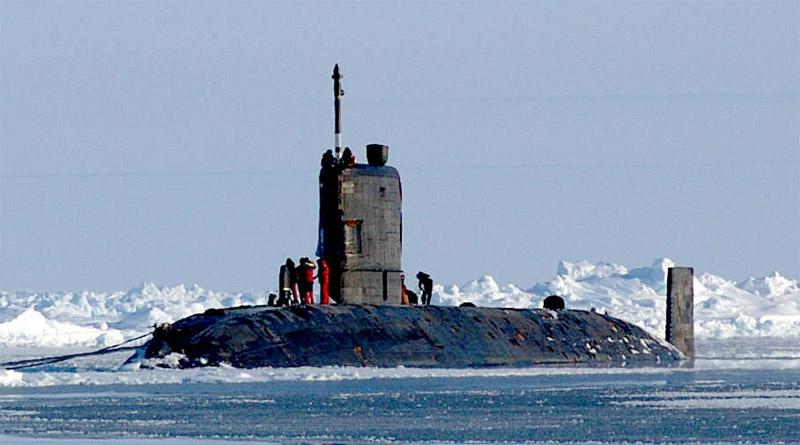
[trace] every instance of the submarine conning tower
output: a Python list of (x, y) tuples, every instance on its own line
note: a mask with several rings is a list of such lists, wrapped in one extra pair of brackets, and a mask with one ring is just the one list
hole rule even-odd
[(389, 149), (387, 145), (375, 144), (367, 145), (367, 164), (349, 164), (338, 158), (341, 148), (340, 119), (340, 100), (342, 93), (339, 81), (341, 77), (337, 65), (334, 69), (334, 92), (336, 140), (336, 164), (331, 166), (323, 164), (319, 177), (320, 196), (319, 237), (317, 255), (326, 261), (330, 269), (330, 296), (338, 303), (354, 304), (399, 305), (402, 301), (401, 279), (402, 231), (402, 194), (400, 176), (396, 169), (387, 165)]
[[(339, 303), (356, 304), (401, 304), (402, 202), (401, 180), (398, 171), (393, 167), (372, 162), (368, 164), (356, 164), (351, 167), (323, 167), (320, 173), (320, 256), (325, 259), (331, 269), (330, 288), (331, 297)], [(369, 153), (380, 152), (384, 161), (388, 153), (388, 147), (374, 144), (367, 147)]]

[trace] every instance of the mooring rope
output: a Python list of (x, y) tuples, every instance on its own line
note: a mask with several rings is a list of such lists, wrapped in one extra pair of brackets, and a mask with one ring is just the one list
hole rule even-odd
[(138, 349), (142, 346), (122, 346), (124, 345), (151, 335), (156, 331), (152, 331), (147, 333), (124, 341), (115, 345), (105, 347), (95, 351), (57, 356), (44, 357), (38, 358), (4, 362), (0, 363), (0, 367), (6, 370), (14, 370), (45, 365), (82, 357), (107, 354), (121, 351)]

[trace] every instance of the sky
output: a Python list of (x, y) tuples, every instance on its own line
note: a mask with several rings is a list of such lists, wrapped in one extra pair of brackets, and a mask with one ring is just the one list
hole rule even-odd
[(559, 260), (609, 261), (631, 266), (647, 265), (660, 256), (735, 280), (777, 271), (800, 278), (800, 2), (265, 2), (21, 2), (2, 0), (0, 4), (0, 290), (120, 290), (151, 281), (161, 285), (196, 284), (218, 290), (270, 290), (276, 287), (277, 269), (286, 257), (312, 256), (316, 245), (319, 155), (333, 146), (332, 66), (339, 62), (343, 75), (343, 138), (361, 160), (367, 143), (390, 145), (390, 163), (401, 171), (404, 195), (403, 269), (428, 271), (437, 282), (459, 284), (485, 274), (524, 286), (553, 277)]

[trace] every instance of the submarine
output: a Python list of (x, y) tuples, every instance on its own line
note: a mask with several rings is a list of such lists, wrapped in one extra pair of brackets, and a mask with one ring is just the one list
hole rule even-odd
[(467, 368), (472, 367), (588, 366), (690, 366), (694, 356), (693, 315), (693, 268), (673, 267), (667, 273), (667, 324), (665, 341), (624, 320), (596, 312), (566, 308), (558, 296), (547, 297), (543, 308), (519, 309), (463, 306), (457, 307), (408, 305), (403, 297), (402, 240), (402, 187), (398, 170), (388, 164), (389, 147), (381, 144), (366, 145), (367, 163), (356, 163), (348, 147), (342, 150), (341, 124), (341, 75), (338, 64), (334, 68), (335, 152), (324, 154), (319, 177), (319, 228), (316, 256), (325, 260), (330, 269), (329, 290), (333, 305), (298, 304), (285, 306), (249, 306), (215, 309), (156, 327), (151, 338), (139, 351), (143, 366), (184, 368), (226, 365), (242, 368), (318, 366), (423, 367)]

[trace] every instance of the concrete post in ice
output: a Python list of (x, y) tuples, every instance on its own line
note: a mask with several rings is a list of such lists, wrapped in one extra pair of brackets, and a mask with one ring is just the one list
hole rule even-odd
[(695, 357), (694, 340), (693, 317), (693, 267), (670, 267), (667, 274), (667, 308), (666, 331), (666, 340), (678, 349), (690, 360)]

